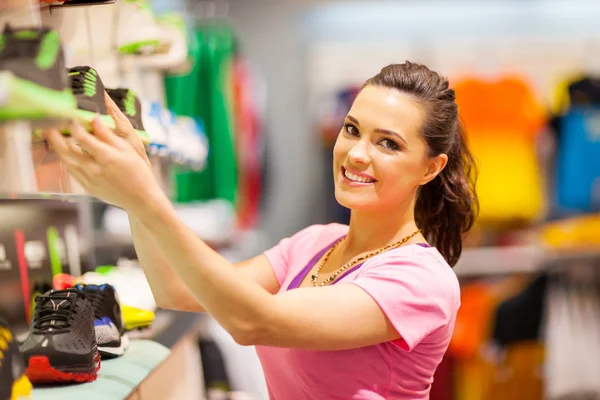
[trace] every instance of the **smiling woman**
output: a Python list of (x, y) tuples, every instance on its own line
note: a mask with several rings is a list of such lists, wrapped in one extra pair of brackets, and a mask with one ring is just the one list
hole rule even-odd
[(335, 224), (310, 226), (251, 260), (233, 265), (205, 244), (179, 219), (154, 178), (140, 142), (129, 122), (107, 96), (107, 106), (117, 126), (115, 134), (96, 119), (92, 136), (77, 125), (70, 132), (81, 146), (74, 145), (53, 129), (46, 135), (74, 177), (92, 194), (128, 211), (137, 253), (158, 304), (164, 308), (210, 313), (241, 345), (256, 345), (272, 399), (428, 399), (433, 375), (448, 346), (460, 302), (459, 283), (452, 269), (462, 250), (462, 236), (472, 225), (477, 208), (470, 155), (460, 125), (453, 91), (446, 80), (424, 66), (408, 63), (386, 67), (362, 88), (346, 118), (334, 148), (335, 195), (339, 203), (351, 209), (350, 226)]

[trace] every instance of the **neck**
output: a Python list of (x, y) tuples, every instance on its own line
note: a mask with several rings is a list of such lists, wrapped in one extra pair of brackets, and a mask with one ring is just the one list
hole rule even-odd
[(414, 213), (414, 198), (410, 203), (405, 206), (397, 207), (391, 212), (382, 212), (381, 210), (369, 211), (352, 210), (348, 234), (344, 242), (344, 253), (351, 254), (359, 254), (363, 252), (370, 251), (398, 241), (410, 235), (418, 229), (415, 222)]

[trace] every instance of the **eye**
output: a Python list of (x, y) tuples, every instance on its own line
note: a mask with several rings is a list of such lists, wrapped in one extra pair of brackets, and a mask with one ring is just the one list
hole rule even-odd
[(357, 127), (351, 124), (347, 123), (345, 125), (344, 123), (343, 129), (345, 132), (351, 136), (359, 136), (359, 132)]
[(396, 151), (400, 150), (400, 146), (395, 142), (389, 139), (383, 139), (380, 143), (387, 149), (389, 150)]

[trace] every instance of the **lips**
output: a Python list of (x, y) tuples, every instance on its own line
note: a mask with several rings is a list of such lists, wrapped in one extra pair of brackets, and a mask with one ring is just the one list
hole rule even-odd
[(361, 184), (372, 184), (378, 181), (370, 176), (366, 174), (357, 172), (356, 171), (352, 171), (342, 166), (342, 176), (347, 180), (354, 183)]

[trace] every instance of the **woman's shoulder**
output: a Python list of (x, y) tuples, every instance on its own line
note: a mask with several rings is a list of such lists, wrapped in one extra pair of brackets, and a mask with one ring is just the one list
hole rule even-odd
[(455, 299), (460, 296), (460, 288), (458, 279), (452, 268), (436, 248), (417, 244), (411, 244), (383, 253), (365, 263), (362, 273), (380, 275), (390, 280), (416, 287), (421, 286), (429, 291), (435, 291)]

